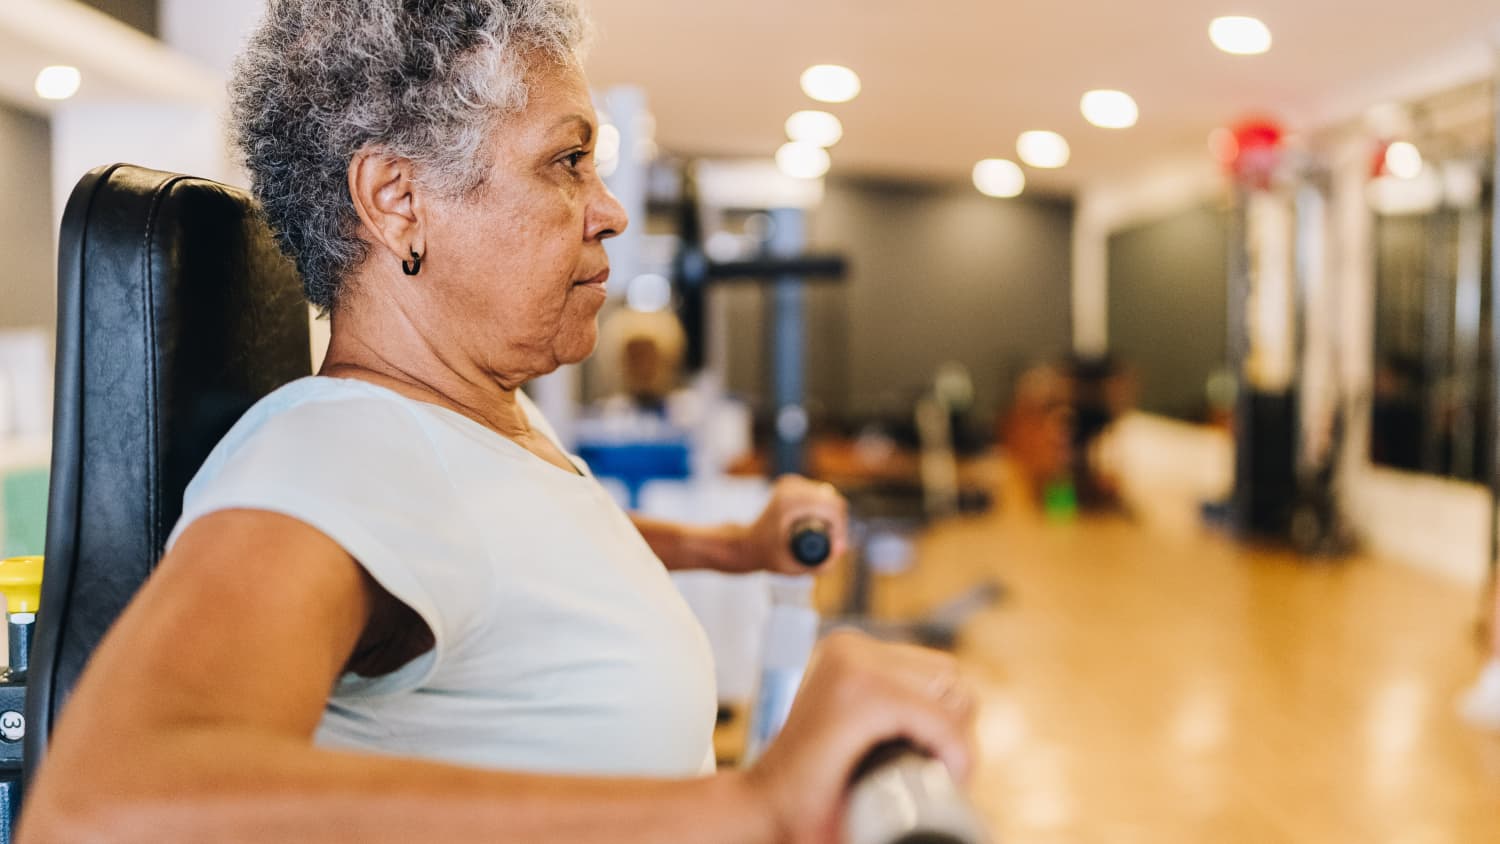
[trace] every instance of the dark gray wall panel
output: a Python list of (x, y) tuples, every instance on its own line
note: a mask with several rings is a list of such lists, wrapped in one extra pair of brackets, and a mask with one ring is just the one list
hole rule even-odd
[(833, 180), (812, 222), (812, 239), (817, 248), (844, 251), (851, 263), (851, 276), (841, 288), (814, 292), (810, 304), (809, 394), (841, 415), (862, 416), (909, 408), (911, 399), (929, 385), (935, 368), (948, 359), (964, 363), (974, 375), (977, 413), (988, 416), (1006, 400), (1014, 373), (1026, 363), (1067, 352), (1071, 333), (1071, 202), (1045, 199), (996, 200), (980, 195), (969, 185), (928, 185), (860, 180)]
[(82, 0), (87, 5), (93, 7), (141, 31), (153, 36), (159, 35), (158, 12), (158, 0)]
[(1227, 304), (1226, 283), (1227, 218), (1220, 209), (1201, 207), (1115, 233), (1108, 244), (1108, 326), (1110, 350), (1138, 372), (1141, 409), (1184, 419), (1200, 419), (1206, 408), (1205, 386), (1210, 375), (1225, 364)]

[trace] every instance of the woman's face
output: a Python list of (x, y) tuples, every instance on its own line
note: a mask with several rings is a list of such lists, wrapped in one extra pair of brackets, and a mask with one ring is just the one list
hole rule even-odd
[(456, 344), (468, 361), (509, 387), (589, 356), (597, 343), (597, 315), (605, 301), (608, 261), (602, 241), (625, 230), (628, 216), (597, 173), (593, 154), (598, 125), (586, 81), (578, 68), (543, 62), (529, 76), (528, 106), (493, 129), (489, 150), (492, 158), (486, 183), (470, 196), (428, 202), (427, 259), (414, 282), (432, 284), (430, 332), (444, 339), (443, 345)]

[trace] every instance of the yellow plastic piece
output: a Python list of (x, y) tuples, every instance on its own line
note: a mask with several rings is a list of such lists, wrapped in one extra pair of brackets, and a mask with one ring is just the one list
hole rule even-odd
[(34, 613), (38, 610), (44, 558), (40, 556), (22, 556), (0, 560), (0, 593), (5, 594), (7, 613)]

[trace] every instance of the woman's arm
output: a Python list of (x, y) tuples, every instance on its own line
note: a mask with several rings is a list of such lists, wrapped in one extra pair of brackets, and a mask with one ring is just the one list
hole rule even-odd
[(492, 841), (501, 833), (511, 840), (537, 842), (591, 840), (604, 829), (612, 840), (650, 842), (681, 840), (770, 840), (771, 819), (737, 776), (691, 782), (592, 780), (506, 774), (393, 758), (325, 751), (310, 744), (330, 691), (361, 635), (371, 606), (371, 584), (348, 554), (322, 534), (291, 518), (258, 511), (228, 511), (205, 517), (189, 528), (101, 646), (64, 712), (27, 808), (22, 842), (208, 840)]
[(830, 560), (840, 558), (847, 546), (847, 503), (831, 485), (796, 476), (784, 476), (774, 484), (770, 502), (754, 523), (747, 525), (696, 526), (670, 522), (632, 514), (632, 521), (668, 570), (710, 569), (728, 573), (745, 573), (764, 570), (790, 574), (806, 574), (810, 570), (792, 558), (789, 548), (790, 536), (794, 523), (805, 518), (815, 518), (828, 524), (832, 541)]
[(916, 654), (903, 675), (866, 652), (880, 646), (848, 640), (829, 648), (825, 668), (810, 671), (810, 694), (790, 741), (749, 772), (689, 781), (566, 778), (495, 772), (428, 762), (322, 750), (310, 742), (329, 693), (364, 631), (376, 590), (355, 561), (323, 534), (291, 518), (259, 511), (228, 511), (204, 517), (187, 530), (96, 653), (64, 711), (29, 799), (20, 842), (205, 840), (236, 841), (522, 841), (721, 842), (817, 841), (836, 809), (847, 773), (864, 750), (893, 735), (908, 735), (946, 755), (957, 768), (966, 765), (964, 728), (969, 713), (913, 693), (937, 667)]
[(732, 524), (701, 526), (671, 522), (632, 514), (631, 519), (652, 550), (661, 560), (667, 569), (675, 571), (704, 569), (730, 573), (746, 573), (759, 570), (754, 557), (746, 547), (750, 532), (748, 526)]

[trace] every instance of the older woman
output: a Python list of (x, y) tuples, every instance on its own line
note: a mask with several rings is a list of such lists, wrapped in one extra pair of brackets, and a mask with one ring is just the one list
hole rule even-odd
[(609, 271), (603, 242), (628, 224), (591, 162), (597, 122), (577, 56), (587, 26), (571, 0), (273, 0), (232, 81), (236, 134), (267, 218), (300, 268), (310, 300), (332, 315), (332, 343), (321, 373), (279, 389), (251, 410), (220, 443), (188, 490), (183, 513), (158, 572), (101, 647), (65, 712), (27, 808), (26, 840), (686, 841), (830, 841), (850, 769), (874, 744), (904, 735), (964, 770), (970, 703), (946, 657), (841, 636), (821, 648), (783, 735), (749, 771), (712, 775), (713, 673), (703, 634), (668, 582), (667, 568), (796, 570), (784, 551), (787, 525), (808, 514), (832, 521), (842, 545), (843, 503), (828, 487), (786, 479), (754, 526), (696, 531), (628, 520), (577, 460), (565, 453), (519, 387), (592, 351)]

